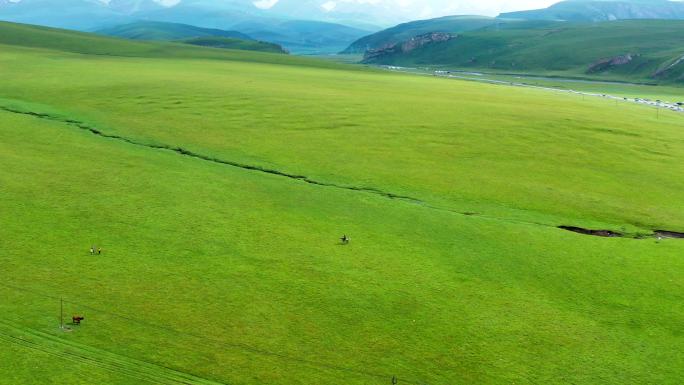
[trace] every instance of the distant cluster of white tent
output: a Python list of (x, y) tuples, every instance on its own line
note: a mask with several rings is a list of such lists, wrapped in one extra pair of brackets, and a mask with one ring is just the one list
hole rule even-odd
[(633, 101), (638, 103), (645, 104), (662, 108), (670, 109), (670, 110), (678, 112), (684, 112), (684, 102), (678, 102), (674, 103), (658, 100), (652, 101), (648, 99), (634, 98)]
[[(474, 78), (466, 76), (453, 75), (450, 71), (435, 71), (435, 76), (443, 76), (453, 78), (458, 78), (502, 84), (524, 87), (535, 88), (554, 91), (567, 92), (580, 95), (606, 98), (613, 100), (618, 100), (632, 102), (670, 110), (676, 112), (684, 113), (684, 102), (671, 102), (659, 100), (652, 100), (644, 98), (633, 98), (621, 97), (605, 94), (594, 93), (572, 90), (547, 87), (532, 85), (524, 83), (504, 81), (484, 78)], [(473, 75), (482, 76), (482, 74), (474, 73), (469, 73), (466, 75)]]
[[(680, 113), (684, 113), (684, 102), (672, 102), (660, 100), (652, 100), (645, 98), (634, 98), (620, 97), (612, 95), (579, 91), (576, 90), (547, 87), (518, 82), (514, 82), (487, 78), (483, 73), (454, 71), (437, 70), (432, 73), (435, 76), (468, 80), (490, 83), (549, 90), (559, 92), (566, 92), (585, 96), (598, 97), (619, 101), (624, 101), (636, 103), (669, 110)], [(418, 69), (413, 68), (394, 66), (384, 66), (387, 70), (413, 72)]]

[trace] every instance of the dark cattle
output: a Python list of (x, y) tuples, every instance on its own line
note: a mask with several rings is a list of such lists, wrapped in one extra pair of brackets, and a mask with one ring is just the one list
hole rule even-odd
[(85, 320), (83, 316), (73, 316), (72, 319), (72, 323), (75, 325), (80, 325), (81, 321)]

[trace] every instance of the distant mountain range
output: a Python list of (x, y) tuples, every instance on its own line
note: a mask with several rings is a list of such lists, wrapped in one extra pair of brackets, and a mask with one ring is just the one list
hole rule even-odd
[(379, 0), (351, 1), (309, 0), (279, 0), (269, 10), (270, 14), (300, 19), (310, 19), (343, 24), (367, 30), (377, 30), (384, 26), (390, 26), (420, 14), (417, 10), (420, 6), (421, 1), (404, 1), (404, 6), (398, 6), (396, 2)]
[(276, 43), (281, 45), (294, 53), (302, 54), (317, 53), (336, 53), (344, 49), (352, 42), (369, 33), (368, 31), (339, 24), (316, 21), (304, 20), (272, 20), (268, 23), (261, 23), (247, 22), (234, 25), (235, 29), (239, 30), (258, 40)]
[[(315, 53), (335, 52), (343, 49), (355, 40), (373, 31), (373, 29), (362, 29), (330, 22), (318, 21), (300, 20), (275, 10), (258, 9), (251, 0), (183, 0), (179, 2), (172, 0), (0, 0), (0, 20), (10, 21), (86, 31), (100, 30), (141, 21), (155, 21), (188, 24), (200, 27), (227, 30), (237, 30), (256, 39), (279, 44), (296, 53)], [(279, 8), (287, 6), (288, 2), (278, 3)]]
[[(109, 6), (94, 0), (23, 0), (19, 1), (11, 0), (0, 0), (0, 20), (10, 21), (80, 30), (91, 30), (98, 27), (131, 21), (128, 13), (120, 10), (114, 2)], [(160, 6), (155, 3), (150, 5)]]
[(507, 19), (578, 21), (605, 21), (629, 19), (684, 19), (684, 3), (680, 2), (664, 0), (606, 0), (602, 1), (580, 0), (568, 0), (553, 5), (545, 9), (505, 13), (501, 14), (498, 18)]
[(0, 0), (0, 18), (6, 20), (85, 30), (90, 30), (117, 23), (135, 21), (139, 19), (176, 22), (216, 28), (230, 28), (235, 24), (255, 19), (312, 20), (346, 25), (363, 30), (374, 31), (400, 22), (421, 12), (416, 12), (419, 5), (409, 3), (399, 6), (388, 0), (362, 1), (296, 0), (261, 1), (253, 0)]
[[(223, 37), (213, 37), (184, 39), (173, 41), (139, 41), (116, 38), (89, 33), (38, 26), (0, 21), (0, 45), (9, 45), (40, 48), (75, 53), (127, 57), (182, 58), (198, 58), (212, 60), (224, 60), (227, 56), (238, 60), (247, 56), (232, 53), (225, 53), (218, 49), (209, 50), (197, 46), (208, 46), (216, 48), (227, 48), (235, 50), (260, 51), (270, 53), (284, 53), (282, 49), (269, 43)], [(286, 58), (290, 55), (277, 55)], [(289, 63), (290, 59), (281, 59)], [(255, 58), (260, 56), (246, 55)], [(207, 39), (212, 41), (198, 39)]]
[[(187, 24), (153, 21), (141, 21), (105, 28), (95, 31), (99, 34), (137, 40), (162, 40), (173, 41), (194, 38), (231, 38), (245, 40), (257, 40), (261, 42), (269, 42), (278, 46), (282, 45), (299, 53), (320, 52), (327, 50), (334, 52), (343, 49), (348, 42), (366, 33), (343, 25), (312, 21), (283, 21), (273, 20), (271, 24), (245, 23), (238, 26), (244, 31), (248, 31), (249, 35), (242, 32), (192, 26)], [(197, 40), (204, 42), (208, 40)]]
[(490, 26), (514, 21), (533, 20), (590, 22), (630, 19), (684, 19), (684, 2), (679, 2), (663, 0), (568, 0), (553, 5), (545, 9), (505, 13), (495, 18), (480, 16), (452, 16), (408, 22), (365, 36), (354, 42), (342, 52), (346, 54), (363, 53), (369, 50), (374, 50), (387, 47), (426, 33), (434, 32), (455, 33), (471, 31)]
[[(505, 13), (496, 18), (477, 16), (454, 16), (406, 23), (375, 33), (382, 28), (377, 25), (391, 25), (410, 16), (417, 17), (431, 12), (422, 1), (358, 0), (125, 0), (0, 0), (0, 20), (10, 21), (86, 31), (104, 30), (141, 21), (148, 22), (153, 21), (186, 24), (204, 28), (238, 31), (257, 40), (272, 42), (281, 45), (294, 53), (331, 53), (341, 51), (348, 53), (360, 53), (393, 45), (419, 35), (432, 32), (461, 33), (513, 20), (602, 21), (625, 19), (684, 19), (684, 3), (664, 0), (567, 0), (545, 9)], [(444, 9), (449, 9), (449, 0), (441, 0)]]

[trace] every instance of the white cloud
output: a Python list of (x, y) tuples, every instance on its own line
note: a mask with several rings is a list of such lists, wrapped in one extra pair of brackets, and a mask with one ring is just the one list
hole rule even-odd
[(159, 4), (163, 6), (170, 7), (174, 6), (181, 2), (181, 0), (152, 0)]
[(254, 1), (253, 3), (257, 8), (264, 9), (269, 9), (273, 7), (278, 1), (279, 0), (257, 0), (259, 1)]
[(335, 1), (327, 1), (321, 5), (321, 8), (327, 12), (331, 12), (332, 11), (336, 8), (337, 4)]

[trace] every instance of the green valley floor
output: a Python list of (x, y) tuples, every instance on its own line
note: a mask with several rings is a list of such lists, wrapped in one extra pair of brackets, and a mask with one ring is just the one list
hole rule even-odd
[[(10, 42), (0, 46), (0, 267), (0, 384), (391, 384), (394, 376), (400, 384), (679, 384), (684, 370), (682, 323), (684, 319), (684, 239), (654, 239), (653, 230), (684, 231), (684, 116), (666, 111), (657, 118), (648, 108), (544, 91), (400, 74), (267, 54), (226, 52), (184, 57), (139, 53), (129, 56), (76, 53), (62, 47), (27, 47)], [(625, 237), (594, 237), (561, 230), (558, 225), (611, 230)], [(81, 326), (69, 325), (73, 314), (86, 317)], [(91, 244), (104, 249), (101, 255), (90, 255)], [(338, 241), (344, 233), (352, 239), (347, 246)], [(63, 312), (67, 329), (59, 328)]]

